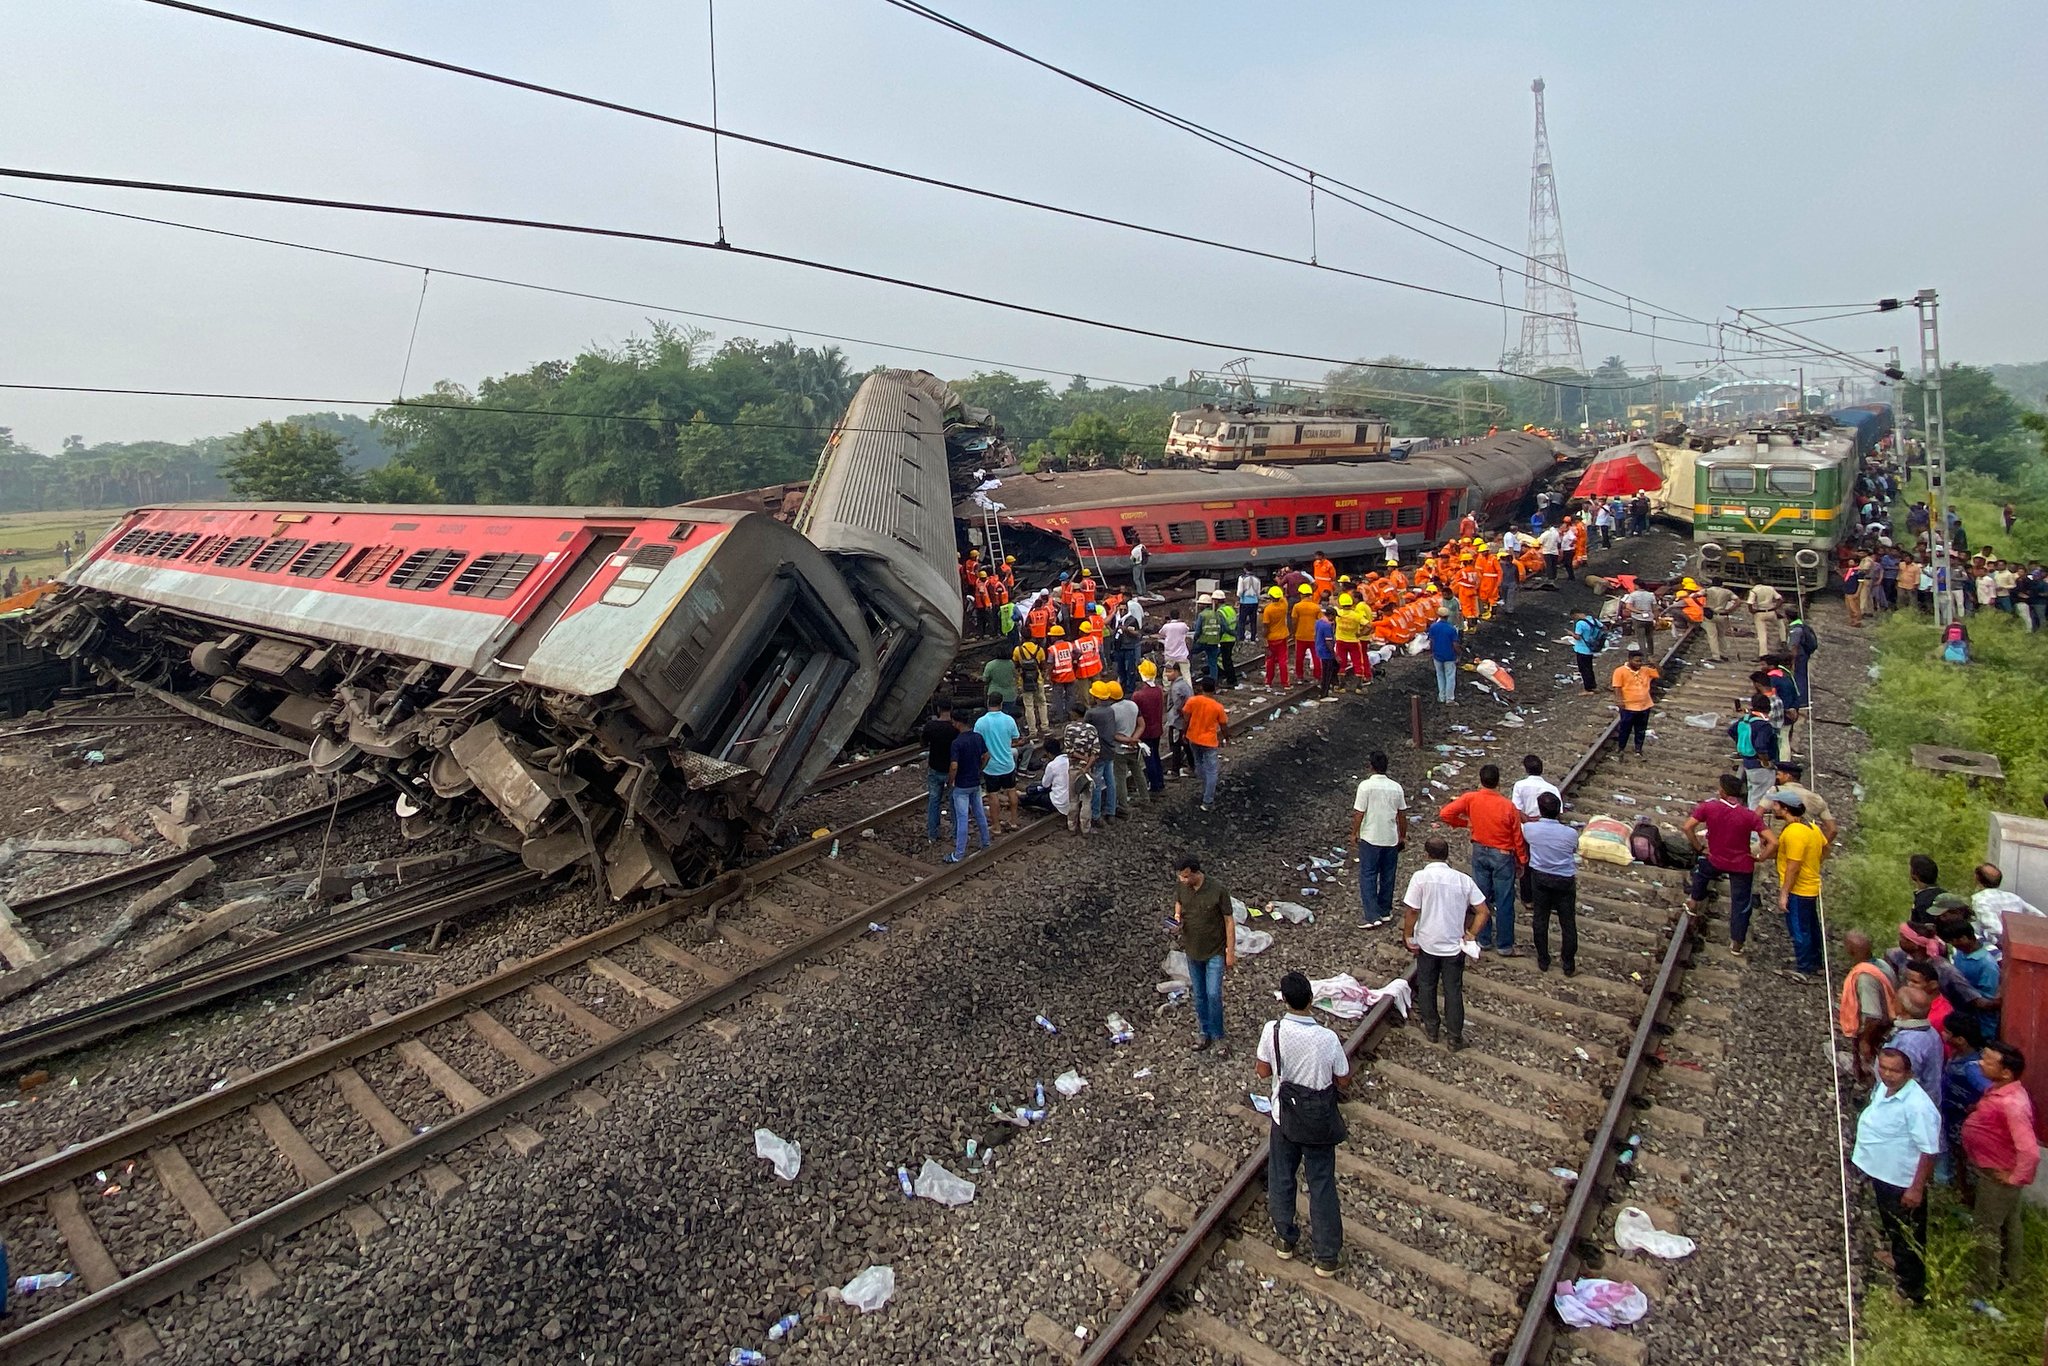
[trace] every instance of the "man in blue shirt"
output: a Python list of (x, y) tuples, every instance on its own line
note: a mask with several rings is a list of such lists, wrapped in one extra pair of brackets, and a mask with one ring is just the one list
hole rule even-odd
[(1577, 945), (1576, 920), (1576, 877), (1578, 832), (1560, 821), (1561, 799), (1556, 792), (1546, 791), (1537, 794), (1538, 820), (1522, 825), (1529, 852), (1530, 903), (1538, 969), (1546, 973), (1550, 969), (1549, 922), (1552, 912), (1557, 916), (1560, 934), (1560, 962), (1564, 976), (1574, 976)]
[(1999, 963), (1978, 938), (1974, 925), (1966, 920), (1938, 924), (1937, 933), (1950, 947), (1950, 961), (1956, 973), (1975, 995), (1970, 1006), (1985, 1039), (1998, 1038), (2002, 1003)]
[(1314, 627), (1313, 650), (1318, 669), (1319, 698), (1328, 698), (1337, 670), (1337, 658), (1335, 632), (1335, 607), (1325, 606)]
[(1888, 1046), (1880, 1052), (1877, 1065), (1879, 1081), (1858, 1120), (1852, 1164), (1869, 1179), (1892, 1254), (1899, 1292), (1916, 1305), (1924, 1301), (1927, 1279), (1923, 1257), (1927, 1231), (1926, 1188), (1941, 1144), (1939, 1112), (1916, 1081), (1913, 1061), (1900, 1048)]
[(1438, 619), (1429, 626), (1427, 633), (1435, 669), (1439, 702), (1447, 705), (1454, 703), (1460, 636), (1459, 628), (1450, 620), (1448, 607), (1440, 607)]
[(966, 716), (956, 712), (952, 719), (957, 733), (950, 749), (948, 778), (951, 787), (955, 834), (954, 850), (941, 861), (957, 864), (964, 859), (968, 840), (968, 819), (972, 816), (978, 829), (981, 848), (987, 849), (991, 842), (982, 789), (982, 772), (989, 750), (981, 735), (971, 728)]
[(1605, 630), (1591, 613), (1581, 612), (1575, 620), (1572, 629), (1574, 659), (1585, 692), (1589, 694), (1597, 691), (1594, 672), (1594, 660), (1604, 643)]
[(982, 774), (987, 803), (994, 808), (992, 815), (996, 825), (1003, 830), (1016, 830), (1022, 826), (1017, 787), (1016, 747), (1020, 734), (1018, 725), (1005, 709), (1005, 697), (993, 690), (987, 697), (987, 711), (975, 722), (974, 730), (984, 742), (986, 753)]

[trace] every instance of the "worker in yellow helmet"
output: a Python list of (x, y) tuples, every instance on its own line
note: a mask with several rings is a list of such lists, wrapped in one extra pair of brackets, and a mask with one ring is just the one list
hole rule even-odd
[(1371, 667), (1366, 655), (1365, 641), (1371, 630), (1372, 612), (1365, 602), (1354, 594), (1346, 592), (1339, 594), (1334, 628), (1340, 680), (1347, 674), (1352, 680), (1351, 686), (1361, 690), (1371, 677)]
[(1267, 685), (1285, 688), (1289, 685), (1289, 659), (1290, 613), (1283, 589), (1276, 585), (1268, 590), (1268, 600), (1262, 609), (1260, 619), (1266, 647), (1265, 660), (1265, 677)]
[(1305, 683), (1314, 679), (1316, 669), (1314, 647), (1316, 624), (1321, 615), (1313, 582), (1301, 585), (1292, 612), (1294, 650), (1298, 676)]

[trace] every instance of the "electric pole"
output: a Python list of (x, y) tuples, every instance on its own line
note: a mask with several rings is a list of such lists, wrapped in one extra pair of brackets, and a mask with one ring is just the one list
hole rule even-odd
[(1945, 433), (1941, 387), (1941, 366), (1939, 353), (1937, 292), (1932, 289), (1921, 289), (1913, 299), (1919, 316), (1923, 410), (1923, 426), (1929, 485), (1934, 497), (1934, 563), (1936, 582), (1935, 616), (1938, 628), (1946, 628), (1953, 616), (1951, 543), (1946, 482)]
[[(1535, 99), (1535, 138), (1530, 196), (1530, 223), (1526, 266), (1525, 311), (1521, 333), (1521, 360), (1532, 374), (1562, 368), (1579, 375), (1585, 370), (1576, 318), (1576, 304), (1568, 267), (1544, 107), (1544, 82), (1539, 77), (1530, 86)], [(1563, 418), (1562, 395), (1560, 390), (1557, 408), (1560, 425)]]

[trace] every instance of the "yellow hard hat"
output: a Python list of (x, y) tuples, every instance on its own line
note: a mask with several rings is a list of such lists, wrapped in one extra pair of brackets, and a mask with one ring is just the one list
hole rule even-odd
[(1275, 599), (1280, 599), (1284, 597), (1284, 593), (1282, 588), (1276, 585), (1268, 589), (1268, 596)]
[(1471, 544), (1475, 546), (1483, 546), (1485, 543), (1484, 538), (1477, 536), (1471, 538)]
[(1300, 585), (1298, 590), (1299, 594), (1306, 596), (1311, 594), (1314, 590), (1312, 584), (1305, 583)]
[(1049, 629), (1048, 635), (1058, 637), (1064, 637), (1066, 633), (1063, 627), (1057, 624), (1053, 624)]
[(1005, 556), (1004, 562), (1008, 564), (1014, 564), (1016, 561), (1016, 557), (1012, 556)]
[(1107, 686), (1109, 699), (1113, 701), (1122, 700), (1123, 696), (1123, 690), (1120, 682), (1108, 681)]
[(1681, 586), (1684, 590), (1691, 591), (1695, 591), (1699, 588), (1695, 580), (1690, 577), (1687, 577), (1682, 580)]
[(1111, 696), (1112, 684), (1098, 679), (1090, 688), (1090, 695), (1101, 700), (1109, 700)]
[(1095, 628), (1092, 620), (1084, 619), (1079, 624), (1079, 630), (1082, 635), (1092, 634)]
[(1349, 593), (1340, 594), (1339, 603), (1342, 606), (1349, 607), (1355, 605), (1355, 600), (1353, 595)]
[(1138, 670), (1141, 677), (1149, 681), (1155, 678), (1157, 674), (1157, 667), (1150, 659), (1140, 661)]

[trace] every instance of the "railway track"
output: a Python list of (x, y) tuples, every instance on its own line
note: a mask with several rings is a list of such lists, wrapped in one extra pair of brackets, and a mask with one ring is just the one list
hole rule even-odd
[[(43, 1361), (106, 1334), (129, 1361), (159, 1350), (144, 1311), (223, 1272), (233, 1272), (238, 1293), (262, 1299), (282, 1284), (262, 1254), (280, 1239), (336, 1215), (368, 1246), (386, 1225), (366, 1199), (415, 1171), (431, 1201), (454, 1195), (462, 1181), (439, 1159), (481, 1140), (526, 1157), (545, 1140), (522, 1118), (561, 1098), (592, 1117), (610, 1104), (596, 1084), (608, 1070), (636, 1064), (668, 1077), (678, 1066), (660, 1042), (758, 994), (755, 1005), (776, 1010), (786, 1001), (767, 988), (817, 957), (865, 935), (1064, 827), (1041, 817), (954, 866), (923, 863), (862, 832), (924, 815), (921, 792), (659, 905), (468, 984), (267, 1069), (230, 1078), (216, 1089), (0, 1175), (0, 1231), (54, 1227), (75, 1283), (25, 1300), (0, 1341), (0, 1362)], [(109, 1241), (138, 1222), (177, 1232), (144, 1248)], [(1240, 721), (1301, 701), (1308, 688), (1274, 695)], [(258, 1173), (292, 1172), (288, 1189)], [(135, 1205), (151, 1206), (151, 1218), (136, 1220)]]
[[(1205, 1208), (1163, 1189), (1146, 1200), (1187, 1230), (1143, 1277), (1104, 1248), (1088, 1259), (1122, 1307), (1109, 1322), (1077, 1332), (1037, 1314), (1025, 1330), (1056, 1358), (1106, 1362), (1225, 1362), (1256, 1366), (1311, 1366), (1319, 1360), (1521, 1366), (1578, 1351), (1617, 1366), (1638, 1366), (1644, 1350), (1623, 1331), (1565, 1329), (1552, 1309), (1552, 1291), (1582, 1274), (1636, 1282), (1656, 1306), (1672, 1272), (1614, 1247), (1613, 1216), (1623, 1203), (1648, 1210), (1660, 1230), (1678, 1230), (1696, 1142), (1706, 1135), (1721, 1047), (1714, 1031), (1730, 1019), (1740, 960), (1702, 938), (1702, 919), (1685, 912), (1682, 872), (1581, 862), (1577, 976), (1539, 975), (1533, 958), (1487, 958), (1466, 973), (1467, 1047), (1455, 1055), (1406, 1028), (1391, 999), (1382, 999), (1344, 1038), (1355, 1071), (1337, 1172), (1347, 1252), (1336, 1278), (1317, 1277), (1307, 1260), (1278, 1257), (1264, 1206), (1269, 1120), (1246, 1105), (1236, 1111), (1256, 1144), (1241, 1165), (1210, 1151), (1225, 1180)], [(1684, 726), (1685, 713), (1727, 710), (1743, 671), (1686, 663), (1701, 648), (1688, 637), (1666, 656), (1659, 733), (1646, 761), (1613, 757), (1613, 712), (1597, 705), (1563, 717), (1541, 748), (1580, 755), (1561, 783), (1576, 815), (1651, 813), (1675, 827), (1725, 768), (1719, 737)]]

